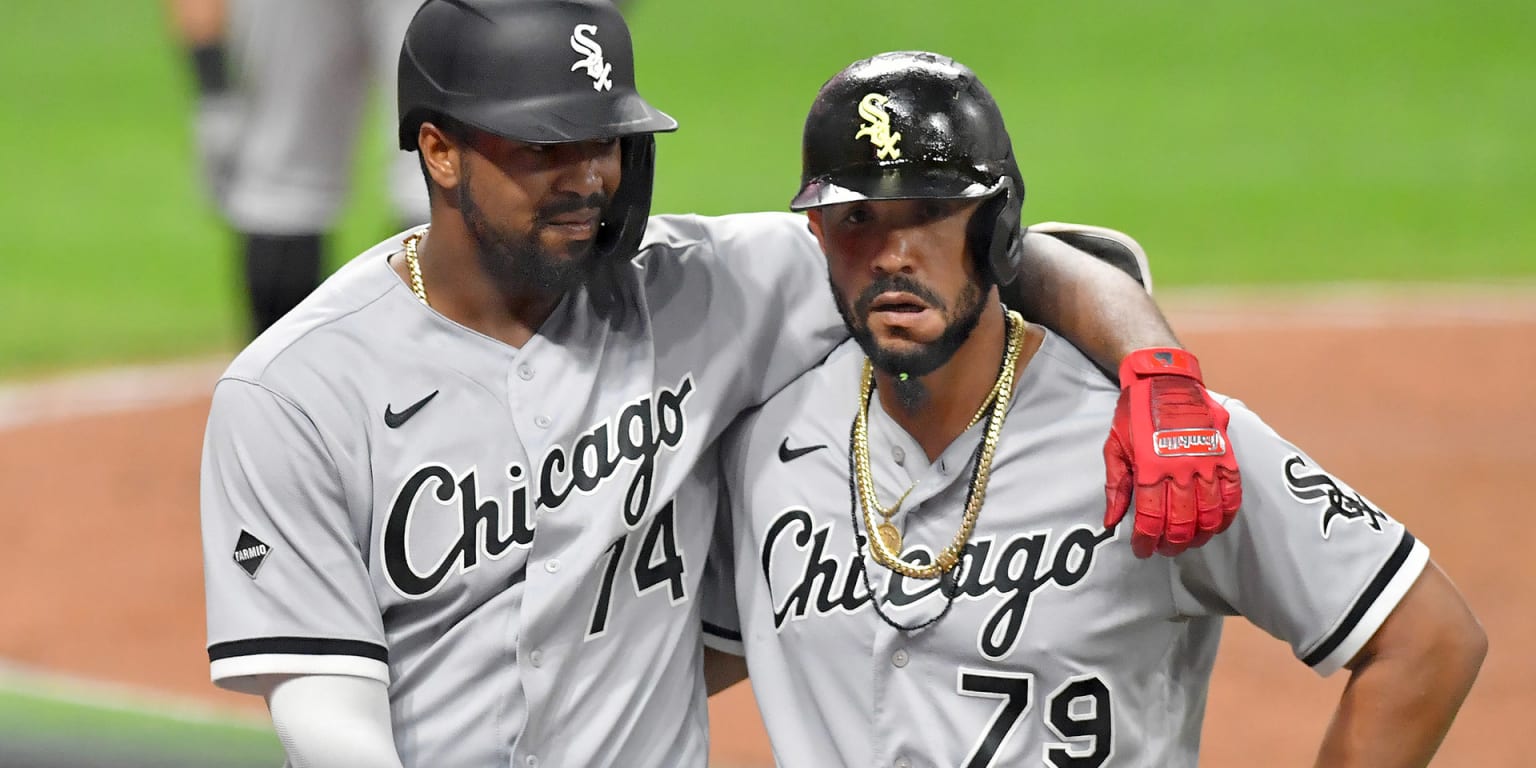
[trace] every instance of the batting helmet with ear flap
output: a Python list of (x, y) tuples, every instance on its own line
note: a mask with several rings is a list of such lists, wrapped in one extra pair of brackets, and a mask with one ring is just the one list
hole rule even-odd
[(790, 205), (795, 211), (861, 200), (984, 198), (969, 226), (969, 243), (985, 274), (1000, 285), (1015, 279), (1022, 256), (1021, 210), (1025, 187), (1000, 110), (988, 90), (970, 69), (947, 57), (928, 52), (904, 51), (885, 53), (853, 63), (823, 85), (807, 117), (803, 133), (801, 189)]
[(675, 131), (677, 122), (645, 101), (636, 90), (631, 37), (623, 17), (608, 0), (427, 0), (413, 17), (402, 44), (398, 76), (399, 141), (402, 149), (416, 151), (419, 127), (434, 115), (444, 115), (483, 132), (535, 145), (614, 139), (621, 141), (622, 179), (609, 210), (604, 213), (595, 245), (598, 255), (631, 258), (641, 242), (651, 205), (655, 150), (653, 133)]

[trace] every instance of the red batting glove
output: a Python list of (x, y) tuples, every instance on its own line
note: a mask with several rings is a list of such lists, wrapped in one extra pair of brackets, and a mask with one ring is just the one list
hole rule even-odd
[(1133, 495), (1137, 503), (1131, 544), (1137, 557), (1145, 558), (1156, 552), (1169, 557), (1204, 544), (1231, 524), (1241, 503), (1240, 473), (1226, 434), (1230, 414), (1205, 391), (1198, 362), (1192, 354), (1179, 348), (1144, 348), (1126, 357), (1119, 368), (1121, 391), (1111, 431), (1103, 449), (1107, 469), (1105, 529), (1115, 527), (1125, 515)]

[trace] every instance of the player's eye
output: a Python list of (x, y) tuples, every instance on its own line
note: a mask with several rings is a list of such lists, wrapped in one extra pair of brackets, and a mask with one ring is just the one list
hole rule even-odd
[(868, 207), (862, 204), (855, 204), (848, 207), (841, 218), (842, 222), (849, 225), (857, 225), (867, 223), (872, 220), (873, 216)]
[(953, 212), (954, 206), (951, 201), (934, 199), (926, 201), (920, 209), (920, 214), (922, 221), (926, 222), (939, 220), (945, 218)]

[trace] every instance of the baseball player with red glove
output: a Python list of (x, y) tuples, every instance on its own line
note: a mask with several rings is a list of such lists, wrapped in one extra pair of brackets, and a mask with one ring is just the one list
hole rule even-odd
[[(403, 32), (397, 83), (400, 147), (415, 153), (431, 205), (430, 225), (401, 232), (357, 256), (239, 354), (214, 389), (204, 444), (201, 506), (210, 675), (220, 687), (262, 696), (292, 763), (317, 768), (477, 768), (485, 766), (704, 766), (708, 754), (707, 703), (700, 665), (700, 590), (721, 488), (717, 447), (726, 428), (824, 359), (848, 334), (826, 285), (829, 267), (804, 217), (782, 212), (707, 216), (650, 214), (657, 136), (678, 123), (640, 95), (629, 27), (607, 0), (427, 0)], [(1149, 298), (1116, 265), (1148, 285), (1145, 259), (1128, 239), (1074, 227), (1042, 228), (1016, 252), (1033, 293), (1009, 298), (1108, 370), (1139, 348), (1176, 343)], [(1118, 471), (1149, 485), (1201, 475), (1208, 457), (1156, 457), (1133, 430)], [(1141, 530), (1170, 552), (1202, 536), (1148, 517)], [(1131, 408), (1166, 423), (1180, 404), (1133, 386)], [(1182, 495), (1163, 507), (1170, 523), (1199, 518), (1196, 496)]]
[[(1421, 768), (1430, 762), (1479, 672), (1488, 641), (1467, 603), (1409, 530), (1274, 431), (1240, 401), (1205, 392), (1194, 357), (1177, 348), (1137, 349), (1121, 362), (1118, 389), (1075, 344), (1001, 302), (997, 288), (1037, 279), (1019, 257), (1022, 179), (999, 107), (973, 71), (940, 54), (899, 50), (853, 63), (823, 85), (805, 122), (802, 184), (790, 207), (804, 211), (828, 263), (828, 284), (852, 338), (721, 436), (721, 507), (701, 600), (705, 641), (712, 650), (710, 684), (728, 684), (729, 654), (744, 657), (776, 761), (782, 766), (1002, 767), (1197, 766), (1209, 682), (1226, 617), (1240, 616), (1287, 645), (1298, 661), (1323, 676), (1349, 670), (1315, 764), (1332, 768)], [(1108, 468), (1108, 520), (1097, 519)], [(1240, 495), (1234, 454), (1241, 459), (1247, 484)], [(1134, 526), (1117, 525), (1135, 503)]]

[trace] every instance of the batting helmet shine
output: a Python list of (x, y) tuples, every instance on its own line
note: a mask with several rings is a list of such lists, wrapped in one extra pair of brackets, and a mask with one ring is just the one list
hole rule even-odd
[(970, 224), (969, 243), (987, 275), (998, 284), (1009, 284), (1017, 274), (1022, 253), (1021, 209), (1025, 190), (1000, 110), (989, 91), (969, 68), (947, 57), (928, 52), (906, 51), (885, 53), (851, 64), (822, 86), (808, 114), (803, 132), (801, 189), (790, 205), (795, 211), (861, 200), (985, 198)]
[(631, 37), (622, 15), (608, 0), (427, 0), (412, 18), (401, 47), (398, 76), (399, 141), (402, 149), (415, 151), (420, 125), (438, 114), (501, 137), (534, 144), (552, 144), (618, 138), (621, 142), (623, 159), (621, 184), (602, 222), (596, 245), (600, 254), (633, 255), (643, 235), (651, 204), (655, 154), (654, 133), (675, 131), (677, 122), (645, 101), (636, 90)]

